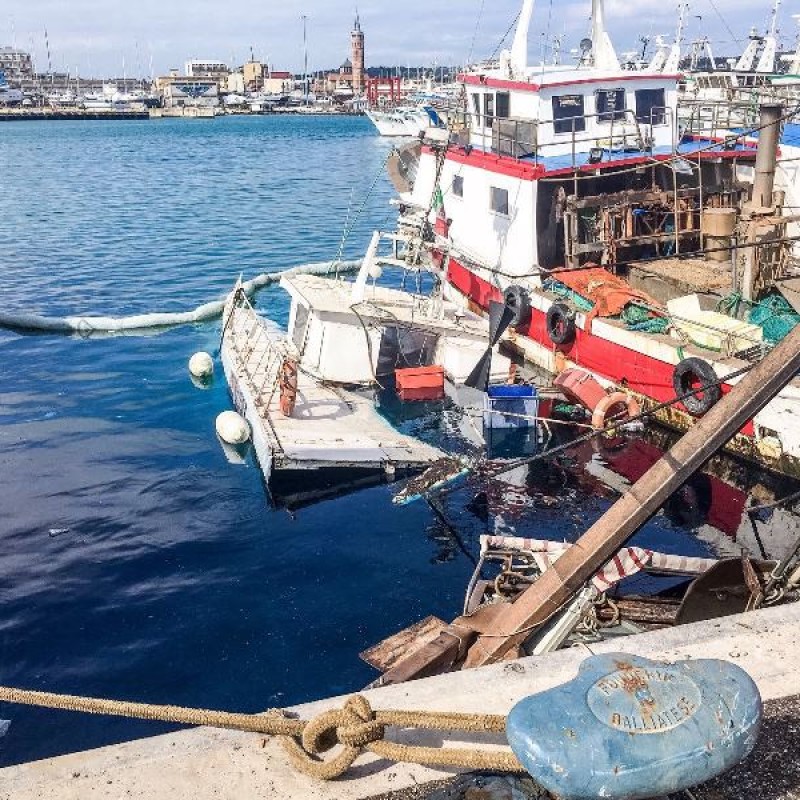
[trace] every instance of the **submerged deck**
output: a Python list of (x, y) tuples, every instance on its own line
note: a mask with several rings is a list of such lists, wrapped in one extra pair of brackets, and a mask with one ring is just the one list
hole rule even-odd
[(226, 376), (237, 409), (249, 422), (257, 455), (267, 480), (277, 471), (328, 469), (371, 469), (388, 471), (421, 467), (441, 457), (441, 451), (418, 440), (400, 433), (378, 414), (371, 398), (364, 394), (326, 385), (301, 370), (298, 375), (297, 407), (291, 417), (285, 416), (280, 410), (279, 372), (284, 359), (290, 352), (290, 347), (269, 322), (259, 317), (248, 303), (232, 308), (221, 352)]

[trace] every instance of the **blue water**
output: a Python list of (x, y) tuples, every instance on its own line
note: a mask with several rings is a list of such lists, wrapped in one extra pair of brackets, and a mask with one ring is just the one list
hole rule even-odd
[[(377, 675), (357, 658), (358, 652), (430, 613), (449, 619), (459, 612), (485, 520), (466, 510), (469, 491), (452, 497), (447, 509), (461, 524), (458, 537), (444, 529), (425, 505), (395, 508), (389, 486), (370, 488), (290, 514), (270, 508), (257, 466), (231, 467), (213, 435), (214, 417), (231, 405), (222, 380), (205, 393), (192, 387), (185, 369), (192, 352), (217, 348), (219, 323), (170, 330), (157, 336), (84, 339), (0, 332), (0, 683), (35, 689), (255, 712), (360, 688)], [(47, 315), (184, 310), (225, 294), (237, 277), (335, 257), (349, 208), (361, 205), (389, 150), (363, 119), (269, 117), (142, 123), (20, 123), (0, 129), (2, 307)], [(0, 747), (0, 764), (9, 764), (157, 733), (161, 726), (0, 706), (0, 716), (13, 722)], [(575, 539), (615, 496), (576, 467), (539, 466), (528, 478), (535, 504), (524, 521), (537, 535)], [(362, 255), (373, 228), (391, 226), (390, 185), (381, 177), (344, 250), (346, 259)], [(674, 552), (709, 553), (688, 531), (659, 516), (642, 537)], [(451, 435), (447, 417), (435, 410), (428, 417), (404, 423), (441, 440)], [(280, 322), (286, 318), (286, 300), (277, 288), (259, 296), (260, 309)]]

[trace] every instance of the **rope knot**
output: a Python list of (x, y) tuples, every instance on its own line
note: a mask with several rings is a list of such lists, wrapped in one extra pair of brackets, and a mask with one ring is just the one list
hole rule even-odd
[(385, 726), (377, 721), (369, 702), (361, 695), (348, 699), (344, 707), (344, 713), (348, 718), (347, 724), (337, 727), (337, 735), (339, 742), (350, 747), (363, 748), (374, 742), (383, 740), (385, 736)]

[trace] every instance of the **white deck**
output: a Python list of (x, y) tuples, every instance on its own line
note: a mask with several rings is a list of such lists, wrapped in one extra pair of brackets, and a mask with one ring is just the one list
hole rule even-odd
[(377, 412), (372, 401), (364, 395), (325, 385), (301, 371), (299, 375), (296, 409), (291, 417), (285, 417), (280, 410), (280, 393), (277, 387), (278, 372), (290, 346), (267, 321), (259, 317), (248, 304), (236, 306), (230, 310), (222, 350), (222, 358), (226, 376), (237, 409), (250, 423), (256, 452), (267, 480), (278, 470), (309, 470), (326, 468), (401, 469), (421, 467), (443, 456), (441, 451), (418, 440), (395, 431)]

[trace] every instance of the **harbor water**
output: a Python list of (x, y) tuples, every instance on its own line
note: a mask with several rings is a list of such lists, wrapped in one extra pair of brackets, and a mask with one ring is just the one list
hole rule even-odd
[[(0, 476), (0, 684), (32, 689), (253, 712), (359, 689), (377, 676), (357, 653), (431, 613), (448, 620), (457, 615), (491, 511), (492, 491), (483, 507), (470, 487), (452, 496), (445, 507), (456, 527), (449, 531), (425, 504), (395, 507), (390, 486), (376, 485), (292, 511), (272, 508), (257, 465), (231, 466), (214, 435), (214, 419), (231, 405), (220, 371), (212, 388), (201, 392), (190, 383), (185, 365), (193, 352), (217, 350), (221, 325), (214, 322), (141, 335), (109, 337), (0, 332)], [(2, 311), (57, 316), (185, 311), (225, 295), (238, 277), (334, 259), (342, 246), (342, 230), (351, 229), (341, 252), (347, 260), (361, 256), (374, 228), (392, 229), (391, 187), (380, 171), (390, 149), (363, 118), (294, 116), (230, 118), (210, 121), (20, 123), (4, 128), (0, 138)], [(656, 451), (633, 449), (637, 467), (613, 462), (628, 447), (618, 442), (611, 456), (589, 448), (529, 471), (513, 487), (518, 496), (503, 525), (542, 538), (574, 540), (615, 499), (617, 491)], [(1, 706), (0, 717), (12, 723), (0, 743), (0, 764), (5, 765), (158, 733), (163, 726)], [(637, 541), (669, 552), (697, 555), (738, 552), (746, 490), (716, 500), (725, 512), (710, 520), (708, 497), (654, 518)], [(408, 411), (388, 404), (399, 425), (440, 444), (458, 440), (459, 411), (447, 404)], [(285, 325), (289, 305), (279, 288), (259, 294), (260, 312)], [(783, 491), (741, 469), (723, 487), (742, 479), (760, 502)], [(761, 530), (764, 547), (780, 557), (786, 533)]]

